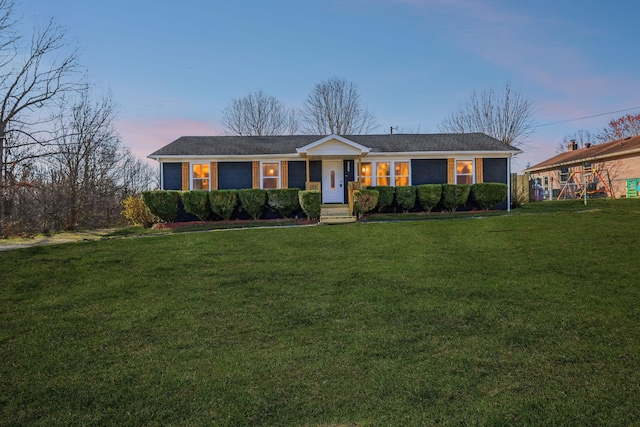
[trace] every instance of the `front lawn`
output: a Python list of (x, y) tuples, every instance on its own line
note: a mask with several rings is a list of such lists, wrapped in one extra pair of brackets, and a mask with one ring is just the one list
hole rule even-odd
[(44, 246), (0, 253), (0, 425), (263, 425), (267, 426), (462, 425), (632, 425), (640, 419), (640, 290), (637, 252), (640, 245), (640, 200), (608, 200), (586, 206), (548, 202), (529, 205), (516, 213), (478, 218), (474, 215), (441, 220), (222, 231)]

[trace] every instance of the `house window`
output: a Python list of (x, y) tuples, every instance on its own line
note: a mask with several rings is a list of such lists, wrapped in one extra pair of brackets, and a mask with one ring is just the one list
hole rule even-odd
[(456, 160), (456, 184), (473, 184), (473, 160)]
[[(365, 162), (361, 163), (359, 179), (363, 186), (406, 186), (410, 185), (410, 179), (409, 162), (405, 161), (391, 162), (387, 161), (385, 162)], [(375, 181), (373, 172), (375, 169)]]
[(360, 177), (360, 181), (363, 187), (366, 186), (371, 186), (372, 184), (372, 164), (367, 162), (368, 163), (361, 163)]
[(560, 182), (565, 182), (568, 180), (569, 172), (569, 168), (567, 167), (565, 167), (560, 169)]
[(279, 188), (279, 163), (262, 163), (262, 189), (275, 189)]
[(391, 171), (389, 162), (376, 162), (376, 186), (389, 186), (391, 182)]
[(192, 190), (209, 190), (209, 164), (192, 164)]
[(409, 186), (409, 162), (394, 162), (395, 182), (395, 186)]

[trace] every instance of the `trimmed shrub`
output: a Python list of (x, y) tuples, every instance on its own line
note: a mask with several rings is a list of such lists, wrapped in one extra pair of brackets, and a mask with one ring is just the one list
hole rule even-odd
[(230, 190), (213, 190), (209, 192), (209, 201), (211, 209), (214, 213), (225, 220), (230, 220), (238, 203), (238, 191), (232, 189)]
[(299, 189), (295, 188), (289, 189), (273, 189), (267, 191), (268, 203), (269, 207), (276, 211), (284, 218), (286, 218), (296, 211), (300, 210), (300, 204), (298, 196)]
[(306, 213), (307, 218), (315, 220), (319, 219), (320, 215), (321, 205), (321, 192), (316, 190), (304, 190), (298, 192), (299, 202), (302, 209)]
[(442, 195), (442, 184), (423, 184), (416, 186), (417, 198), (423, 210), (430, 212), (440, 202)]
[(193, 191), (185, 191), (181, 193), (181, 197), (185, 212), (196, 215), (201, 221), (206, 221), (211, 214), (208, 191), (198, 190)]
[(368, 187), (368, 189), (378, 191), (379, 194), (377, 204), (377, 208), (379, 212), (386, 208), (391, 206), (393, 204), (394, 196), (394, 187), (388, 186), (377, 186), (373, 187)]
[(486, 183), (476, 183), (471, 186), (471, 195), (473, 200), (484, 210), (488, 210), (507, 199), (508, 186), (502, 183), (488, 182)]
[(266, 204), (267, 194), (266, 190), (260, 189), (243, 189), (238, 191), (238, 196), (243, 209), (254, 219), (259, 219), (263, 214)]
[(395, 194), (396, 204), (403, 209), (403, 212), (406, 213), (415, 206), (416, 202), (416, 187), (412, 186), (399, 186), (395, 188)]
[(459, 207), (465, 204), (469, 196), (471, 186), (467, 184), (442, 184), (442, 203), (445, 209), (453, 212)]
[(374, 209), (378, 203), (379, 193), (377, 190), (368, 189), (366, 190), (354, 190), (353, 194), (354, 196), (354, 208), (357, 218), (361, 218), (365, 213), (370, 211)]
[(143, 199), (150, 212), (165, 222), (173, 222), (176, 218), (178, 214), (178, 209), (180, 198), (180, 192), (173, 190), (155, 190), (143, 192), (142, 195)]
[(150, 228), (156, 221), (156, 219), (140, 196), (128, 196), (123, 202), (123, 208), (122, 215), (133, 225), (145, 228)]

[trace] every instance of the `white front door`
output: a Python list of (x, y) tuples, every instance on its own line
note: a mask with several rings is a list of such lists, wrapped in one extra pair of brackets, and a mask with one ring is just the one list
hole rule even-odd
[(323, 203), (344, 203), (344, 183), (343, 160), (330, 160), (332, 161), (322, 160), (322, 199)]

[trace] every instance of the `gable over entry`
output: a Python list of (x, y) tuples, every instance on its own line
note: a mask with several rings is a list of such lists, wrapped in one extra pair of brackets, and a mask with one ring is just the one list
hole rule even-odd
[[(307, 179), (305, 188), (318, 190), (322, 191), (322, 203), (345, 203), (348, 196), (348, 182), (355, 180), (354, 169), (361, 164), (361, 158), (371, 152), (369, 148), (338, 135), (330, 135), (307, 145), (296, 149), (299, 155), (304, 156), (307, 167)], [(310, 170), (309, 166), (311, 161), (321, 161), (321, 182), (311, 180)]]

